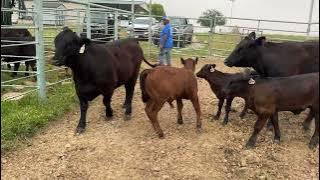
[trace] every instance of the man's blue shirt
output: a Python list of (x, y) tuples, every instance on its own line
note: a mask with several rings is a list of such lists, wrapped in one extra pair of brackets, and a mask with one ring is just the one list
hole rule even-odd
[[(165, 48), (172, 48), (173, 46), (173, 35), (172, 28), (171, 24), (166, 24), (168, 25), (165, 25), (161, 33), (160, 34), (160, 42), (163, 46)], [(163, 40), (164, 41), (163, 37), (165, 36), (163, 35), (167, 35), (167, 40), (164, 44)]]

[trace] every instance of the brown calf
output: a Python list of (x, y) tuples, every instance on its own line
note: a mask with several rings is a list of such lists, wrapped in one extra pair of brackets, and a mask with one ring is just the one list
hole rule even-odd
[(157, 115), (160, 110), (165, 102), (171, 103), (175, 100), (177, 101), (178, 117), (177, 124), (183, 124), (182, 114), (181, 114), (183, 106), (182, 99), (187, 99), (191, 100), (197, 115), (197, 128), (201, 130), (201, 122), (200, 117), (201, 113), (200, 108), (198, 97), (198, 90), (196, 77), (194, 75), (195, 66), (198, 60), (197, 57), (195, 61), (191, 59), (187, 59), (185, 60), (181, 58), (181, 63), (185, 66), (182, 68), (178, 68), (166, 66), (159, 66), (153, 69), (147, 69), (140, 73), (140, 85), (142, 93), (142, 99), (146, 104), (145, 111), (160, 139), (164, 137), (163, 131), (162, 131), (158, 122)]
[(246, 79), (242, 80), (231, 81), (224, 91), (228, 96), (239, 96), (245, 98), (248, 102), (249, 108), (253, 110), (257, 114), (258, 118), (255, 124), (253, 133), (246, 146), (251, 148), (255, 145), (258, 133), (260, 132), (268, 118), (270, 117), (275, 130), (275, 142), (280, 142), (280, 131), (278, 123), (278, 111), (288, 111), (299, 112), (309, 107), (315, 118), (315, 131), (313, 136), (310, 141), (309, 146), (311, 149), (316, 147), (319, 143), (319, 73), (311, 73), (309, 74), (298, 75), (279, 78), (271, 78), (251, 80)]
[[(230, 96), (230, 97), (226, 99), (226, 94), (223, 93), (222, 89), (232, 80), (241, 79), (246, 76), (248, 76), (247, 74), (243, 73), (238, 73), (232, 74), (228, 73), (224, 73), (214, 68), (216, 68), (216, 64), (207, 64), (202, 67), (202, 68), (196, 75), (197, 77), (205, 79), (209, 84), (212, 90), (216, 96), (219, 100), (218, 106), (218, 110), (214, 118), (218, 120), (221, 114), (221, 110), (224, 103), (225, 98), (226, 100), (226, 104), (225, 111), (226, 111), (223, 123), (225, 126), (228, 122), (229, 118), (229, 113), (231, 109), (231, 105), (233, 100), (235, 97), (234, 96)], [(245, 101), (245, 106), (240, 115), (241, 119), (242, 118), (246, 115), (247, 109), (247, 104)]]

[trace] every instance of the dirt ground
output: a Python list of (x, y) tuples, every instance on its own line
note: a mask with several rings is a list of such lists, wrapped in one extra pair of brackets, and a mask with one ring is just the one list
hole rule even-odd
[[(314, 129), (313, 125), (311, 132), (304, 132), (301, 125), (306, 115), (306, 111), (299, 116), (295, 116), (288, 112), (280, 113), (280, 126), (282, 134), (282, 140), (280, 144), (273, 144), (273, 133), (265, 130), (261, 132), (255, 149), (247, 150), (244, 146), (252, 131), (256, 118), (254, 114), (248, 114), (246, 119), (241, 120), (238, 116), (243, 106), (243, 100), (239, 98), (235, 99), (233, 107), (237, 112), (232, 112), (230, 116), (230, 123), (226, 126), (222, 126), (222, 119), (212, 121), (212, 113), (216, 112), (217, 100), (211, 91), (209, 85), (204, 80), (198, 79), (199, 95), (202, 111), (203, 131), (200, 135), (196, 132), (195, 113), (190, 101), (184, 101), (183, 117), (185, 123), (181, 125), (176, 124), (176, 108), (172, 109), (166, 104), (159, 114), (159, 122), (165, 134), (165, 139), (158, 139), (144, 111), (144, 105), (141, 100), (140, 88), (137, 83), (133, 106), (133, 117), (131, 121), (124, 121), (121, 105), (124, 99), (124, 88), (118, 89), (113, 97), (113, 107), (115, 116), (113, 121), (105, 121), (104, 114), (104, 108), (101, 97), (90, 104), (87, 118), (88, 122), (86, 132), (79, 136), (75, 136), (74, 132), (79, 116), (79, 107), (65, 115), (62, 119), (51, 123), (46, 129), (39, 133), (26, 145), (13, 152), (7, 153), (1, 157), (1, 179), (117, 179), (265, 179), (319, 179), (319, 149), (312, 151), (307, 146)], [(223, 65), (221, 60), (205, 60), (201, 59), (198, 66), (198, 70), (204, 63), (217, 63), (217, 69), (230, 72), (238, 70), (228, 68)]]

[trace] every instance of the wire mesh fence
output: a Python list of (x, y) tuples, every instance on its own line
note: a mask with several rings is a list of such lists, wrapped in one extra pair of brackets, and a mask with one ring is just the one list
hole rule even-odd
[[(22, 13), (28, 17), (13, 25), (1, 25), (1, 32), (14, 32), (14, 35), (1, 36), (1, 56), (2, 60), (1, 65), (1, 100), (9, 100), (37, 91), (39, 94), (40, 99), (46, 99), (46, 89), (72, 81), (70, 71), (65, 67), (59, 68), (50, 64), (54, 53), (54, 38), (66, 25), (80, 36), (89, 38), (98, 43), (106, 43), (111, 41), (130, 37), (139, 39), (147, 58), (151, 60), (157, 60), (159, 37), (162, 27), (160, 21), (161, 17), (148, 14), (138, 14), (133, 11), (129, 11), (108, 7), (101, 5), (88, 2), (90, 1), (69, 0), (63, 1), (68, 4), (68, 8), (48, 8), (43, 5), (46, 1), (40, 0), (33, 0), (33, 7), (29, 7), (25, 10), (21, 10), (2, 8), (1, 11), (9, 11), (15, 13)], [(169, 17), (173, 28), (174, 46), (172, 53), (174, 57), (182, 56), (219, 57), (226, 57), (243, 37), (254, 30), (258, 35), (266, 35), (269, 41), (303, 41), (311, 39), (318, 39), (318, 34), (319, 22), (293, 22), (287, 21), (224, 17), (216, 17), (208, 19), (202, 19), (182, 17)], [(27, 30), (29, 34), (19, 35), (18, 31), (23, 31)], [(223, 25), (217, 23), (223, 18), (227, 22)], [(4, 95), (9, 92), (19, 92), (9, 96)], [(23, 53), (27, 49), (29, 53)]]

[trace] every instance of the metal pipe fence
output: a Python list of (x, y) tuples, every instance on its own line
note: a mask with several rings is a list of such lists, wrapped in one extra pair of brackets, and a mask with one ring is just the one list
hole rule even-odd
[[(48, 88), (71, 80), (70, 76), (66, 75), (66, 68), (53, 67), (50, 63), (54, 53), (54, 39), (59, 32), (66, 26), (74, 30), (79, 36), (89, 38), (93, 41), (101, 43), (105, 43), (124, 38), (130, 37), (139, 39), (147, 58), (157, 60), (159, 37), (161, 30), (161, 26), (155, 20), (162, 17), (151, 15), (150, 11), (146, 14), (138, 14), (134, 12), (134, 6), (133, 4), (130, 11), (122, 10), (92, 3), (88, 0), (84, 1), (74, 0), (66, 0), (66, 2), (82, 6), (77, 8), (67, 9), (55, 9), (42, 7), (44, 0), (34, 0), (34, 8), (27, 8), (27, 10), (19, 10), (4, 8), (1, 9), (2, 11), (23, 12), (30, 14), (32, 20), (26, 21), (11, 26), (5, 25), (1, 25), (1, 29), (28, 29), (35, 38), (35, 41), (16, 41), (6, 40), (5, 37), (1, 37), (1, 45), (1, 49), (8, 48), (28, 46), (34, 45), (36, 48), (35, 56), (1, 54), (1, 58), (11, 62), (6, 62), (2, 61), (1, 72), (4, 76), (1, 80), (1, 94), (18, 87), (25, 90), (16, 96), (24, 95), (37, 91), (39, 95), (39, 100), (45, 100), (47, 96), (46, 92)], [(227, 56), (241, 39), (253, 30), (259, 35), (265, 35), (271, 41), (304, 41), (310, 39), (318, 39), (319, 29), (319, 22), (300, 22), (276, 20), (256, 19), (232, 17), (217, 17), (211, 18), (202, 18), (170, 17), (173, 29), (174, 42), (175, 46), (172, 51), (173, 57), (182, 56), (192, 57), (196, 56), (214, 58), (223, 58)], [(7, 67), (18, 63), (26, 65), (36, 60), (37, 69), (32, 71), (20, 70), (12, 70)], [(227, 24), (221, 25), (218, 24), (219, 18), (225, 18)], [(135, 24), (135, 21), (140, 18), (146, 24)], [(18, 73), (18, 77), (10, 77), (10, 73)], [(1, 100), (6, 100), (15, 99), (14, 97), (1, 98)], [(199, 21), (207, 22), (205, 27)], [(30, 73), (29, 75), (21, 76), (25, 73)], [(53, 18), (47, 19), (44, 18), (49, 16)], [(125, 22), (122, 17), (127, 17)], [(31, 85), (25, 82), (31, 82)]]

